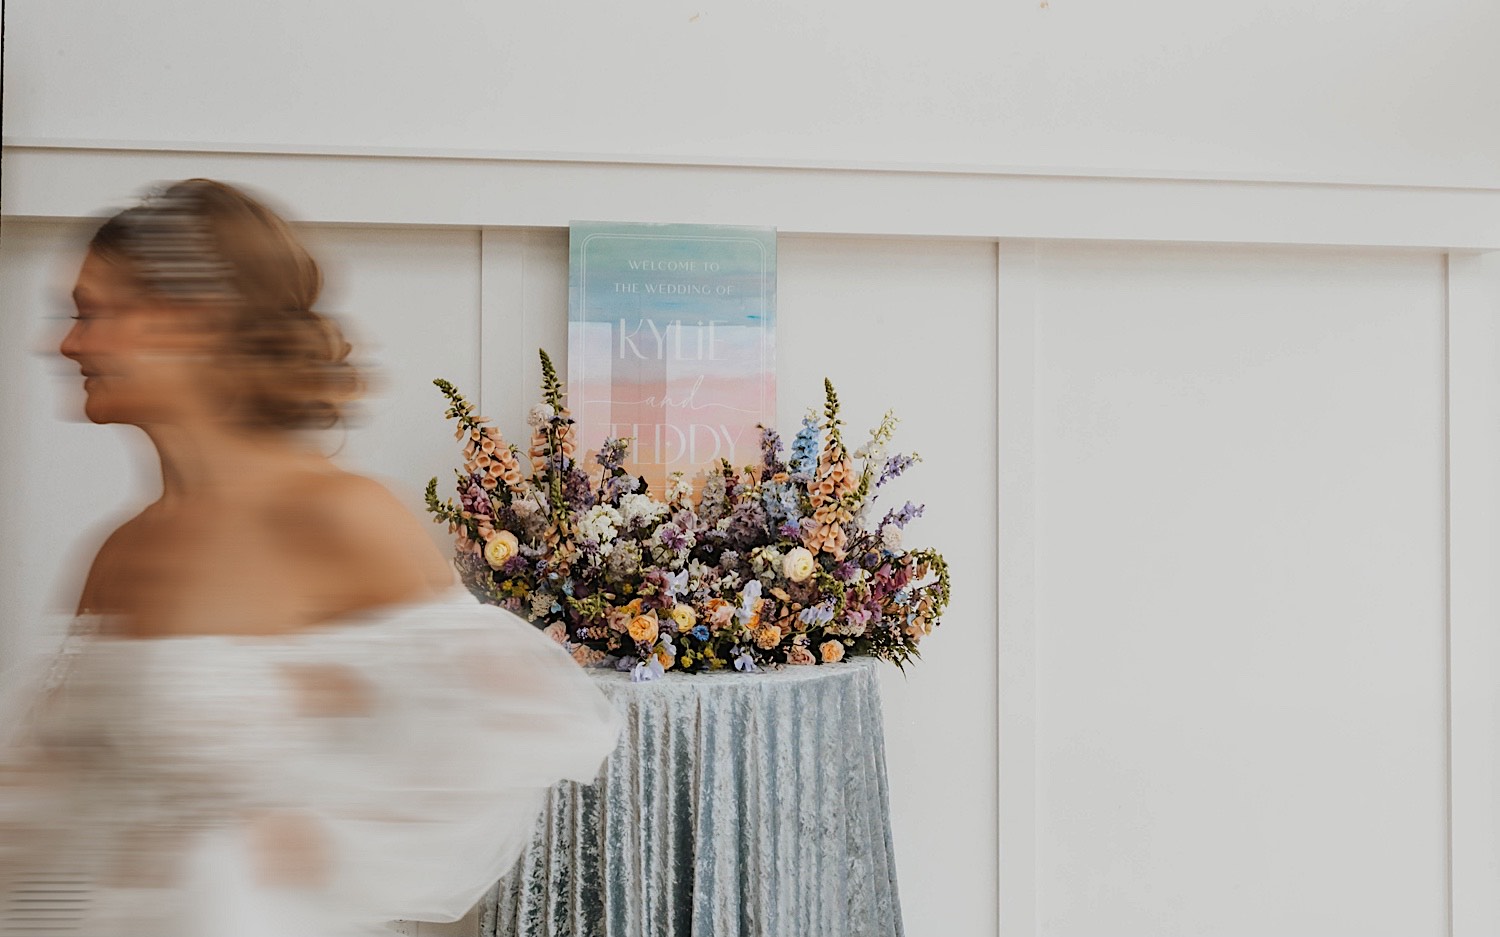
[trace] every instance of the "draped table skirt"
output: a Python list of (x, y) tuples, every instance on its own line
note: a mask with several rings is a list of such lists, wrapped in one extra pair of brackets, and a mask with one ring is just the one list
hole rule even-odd
[(651, 683), (631, 683), (628, 674), (591, 670), (592, 677), (626, 717), (625, 733), (594, 786), (563, 782), (551, 790), (531, 844), (513, 869), (487, 896), (479, 909), (483, 937), (897, 937), (903, 933), (891, 840), (877, 661), (861, 659), (837, 664), (793, 667), (754, 676), (736, 673), (671, 674)]

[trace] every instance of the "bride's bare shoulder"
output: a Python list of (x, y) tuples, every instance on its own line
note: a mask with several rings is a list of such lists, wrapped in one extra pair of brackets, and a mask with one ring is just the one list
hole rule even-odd
[(403, 602), (450, 586), (453, 576), (451, 568), (428, 535), (425, 524), (385, 485), (369, 477), (338, 470), (301, 473), (280, 487), (267, 512), (271, 523), (289, 550), (316, 569), (319, 580), (339, 593), (334, 604), (352, 609), (392, 602)]
[(149, 520), (143, 512), (119, 524), (100, 544), (91, 562), (81, 592), (76, 612), (83, 614), (116, 610), (120, 604), (120, 597), (116, 594), (120, 578), (115, 573), (122, 557), (128, 556), (140, 549)]

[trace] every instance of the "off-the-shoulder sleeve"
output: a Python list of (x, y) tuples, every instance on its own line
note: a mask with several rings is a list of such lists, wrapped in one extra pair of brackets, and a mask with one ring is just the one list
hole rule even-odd
[(561, 780), (592, 782), (617, 741), (621, 717), (577, 665), (558, 645), (515, 615), (464, 599), (394, 610), (365, 625), (309, 634), (278, 650), (277, 665), (335, 677), (347, 704), (326, 715), (298, 715), (269, 800), (314, 812), (334, 846), (329, 898), (373, 921), (400, 917), (456, 921), (508, 869), (529, 839), (547, 787)]
[(77, 644), (70, 635), (81, 622), (58, 615), (47, 615), (35, 628), (14, 637), (17, 646), (9, 658), (0, 663), (0, 892), (13, 876), (33, 871), (63, 857), (76, 845), (68, 834), (62, 819), (69, 816), (77, 798), (73, 795), (73, 774), (46, 753), (35, 736), (35, 711), (46, 694), (53, 690)]
[[(58, 781), (0, 791), (0, 823), (14, 826), (0, 854), (30, 864), (48, 844), (74, 843), (107, 868), (177, 870), (169, 880), (154, 881), (143, 905), (159, 916), (204, 907), (203, 920), (218, 920), (223, 907), (264, 910), (295, 903), (302, 926), (263, 926), (257, 934), (341, 933), (393, 919), (457, 920), (509, 867), (529, 839), (547, 788), (561, 780), (592, 781), (617, 741), (621, 717), (564, 650), (515, 615), (456, 595), (451, 600), (384, 609), (318, 629), (262, 638), (208, 635), (139, 640), (86, 640), (36, 719), (22, 719), (9, 752), (50, 751)], [(264, 881), (267, 854), (257, 837), (269, 819), (290, 816), (318, 844), (314, 875), (289, 887)], [(21, 699), (36, 699), (41, 671), (24, 678)]]

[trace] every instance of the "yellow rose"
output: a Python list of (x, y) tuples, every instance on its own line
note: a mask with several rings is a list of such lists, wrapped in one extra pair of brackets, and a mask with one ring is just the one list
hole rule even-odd
[(665, 671), (672, 668), (676, 662), (674, 657), (663, 649), (659, 649), (656, 654), (656, 658)]
[(489, 537), (484, 549), (484, 556), (486, 561), (491, 568), (500, 569), (508, 560), (517, 555), (519, 547), (518, 540), (514, 534), (505, 530), (495, 532)]
[(811, 576), (817, 567), (813, 554), (804, 547), (797, 547), (787, 553), (783, 559), (782, 568), (783, 576), (793, 582), (803, 582)]
[(636, 642), (647, 643), (655, 641), (659, 632), (659, 624), (654, 614), (637, 615), (629, 622), (628, 629), (630, 635)]
[(695, 611), (690, 605), (678, 604), (671, 609), (670, 614), (679, 633), (684, 633), (692, 629), (697, 624), (697, 615)]
[(754, 639), (757, 646), (768, 650), (774, 648), (781, 642), (782, 634), (780, 628), (775, 625), (767, 625), (754, 631)]
[(838, 641), (831, 640), (823, 643), (819, 648), (821, 657), (824, 663), (835, 663), (841, 661), (845, 654), (845, 649), (843, 644)]

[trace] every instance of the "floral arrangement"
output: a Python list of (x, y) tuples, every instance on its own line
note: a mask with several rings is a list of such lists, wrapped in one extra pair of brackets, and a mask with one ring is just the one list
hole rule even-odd
[(458, 501), (438, 501), (435, 477), (425, 491), (427, 510), (457, 537), (456, 565), (466, 586), (482, 600), (520, 613), (565, 645), (580, 664), (631, 670), (634, 680), (654, 680), (670, 670), (735, 669), (749, 673), (768, 667), (838, 662), (852, 655), (872, 655), (903, 665), (918, 654), (918, 642), (936, 626), (950, 596), (949, 568), (940, 553), (902, 546), (903, 531), (924, 509), (909, 502), (876, 518), (872, 507), (881, 488), (918, 461), (918, 456), (884, 452), (897, 423), (888, 412), (862, 448), (849, 453), (842, 438), (838, 397), (828, 381), (823, 412), (808, 411), (785, 459), (780, 434), (762, 426), (760, 464), (738, 469), (722, 460), (696, 494), (678, 472), (672, 476), (663, 502), (647, 493), (645, 483), (623, 468), (630, 440), (607, 439), (588, 467), (579, 461), (574, 428), (555, 369), (543, 350), (542, 402), (530, 411), (531, 438), (525, 457), (448, 382), (436, 379), (463, 445), (464, 469), (456, 472)]

